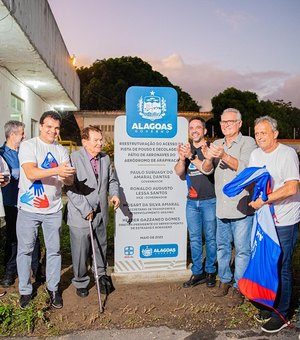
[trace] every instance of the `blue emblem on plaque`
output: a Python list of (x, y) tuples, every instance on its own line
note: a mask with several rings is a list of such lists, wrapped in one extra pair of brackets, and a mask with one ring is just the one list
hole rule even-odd
[(134, 255), (134, 247), (132, 246), (128, 246), (124, 247), (124, 255), (126, 256), (130, 256)]
[(141, 138), (171, 138), (175, 136), (177, 132), (177, 93), (175, 89), (167, 87), (147, 87), (133, 86), (128, 89), (126, 93), (126, 111), (127, 133), (130, 137)]
[(140, 248), (140, 258), (156, 258), (173, 257), (177, 257), (178, 255), (178, 245), (176, 244), (152, 244), (148, 245), (141, 245)]

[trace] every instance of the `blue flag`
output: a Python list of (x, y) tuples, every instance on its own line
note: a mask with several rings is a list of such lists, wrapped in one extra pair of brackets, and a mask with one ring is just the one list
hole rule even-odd
[[(273, 217), (274, 213), (273, 206), (265, 205), (256, 211), (252, 229), (251, 242), (251, 255), (249, 263), (243, 276), (238, 283), (239, 291), (249, 299), (272, 308), (275, 301), (279, 283), (278, 268), (278, 262), (281, 252), (280, 246)], [(255, 183), (254, 191), (252, 200), (256, 200), (260, 196), (263, 200), (267, 200), (267, 194), (270, 193), (271, 183), (271, 177), (265, 167), (250, 167), (245, 169), (232, 181), (223, 187), (223, 191), (227, 196), (232, 197), (238, 194), (250, 184)]]

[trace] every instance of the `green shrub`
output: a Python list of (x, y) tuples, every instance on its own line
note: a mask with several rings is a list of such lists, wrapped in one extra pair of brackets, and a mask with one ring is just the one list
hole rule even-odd
[(52, 327), (48, 319), (47, 315), (49, 307), (47, 301), (46, 292), (38, 293), (38, 294), (25, 310), (20, 309), (18, 302), (19, 298), (18, 294), (10, 294), (5, 297), (0, 303), (0, 336), (11, 336), (24, 334), (28, 334), (32, 333), (39, 323), (43, 323), (48, 329)]

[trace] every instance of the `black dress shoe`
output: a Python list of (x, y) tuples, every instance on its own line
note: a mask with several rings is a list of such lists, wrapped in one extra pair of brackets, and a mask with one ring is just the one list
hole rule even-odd
[(26, 295), (21, 295), (20, 298), (19, 302), (20, 306), (21, 309), (25, 309), (29, 304), (32, 298), (32, 295), (30, 294)]
[(206, 283), (207, 287), (211, 288), (214, 287), (215, 287), (216, 283), (216, 273), (207, 273), (206, 278)]
[(57, 309), (61, 309), (63, 306), (63, 300), (61, 295), (59, 291), (51, 291), (47, 289), (48, 295), (49, 293), (50, 301), (51, 306), (52, 306)]
[(206, 274), (204, 273), (202, 274), (196, 275), (192, 275), (189, 280), (183, 283), (183, 288), (190, 288), (195, 286), (199, 284), (202, 284), (206, 282)]
[(2, 281), (1, 284), (3, 287), (7, 288), (13, 285), (15, 281), (16, 276), (14, 275), (5, 275), (5, 276)]
[(110, 277), (106, 275), (102, 275), (99, 279), (100, 288), (100, 292), (107, 295), (113, 292), (115, 289), (112, 282), (111, 277)]
[(88, 296), (89, 294), (89, 292), (87, 288), (77, 288), (76, 291), (76, 293), (78, 296), (83, 298)]

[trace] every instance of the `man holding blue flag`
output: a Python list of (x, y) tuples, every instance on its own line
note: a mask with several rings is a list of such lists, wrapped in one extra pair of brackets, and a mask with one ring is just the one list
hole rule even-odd
[(298, 232), (298, 223), (300, 218), (299, 169), (299, 161), (296, 153), (294, 149), (285, 145), (281, 144), (277, 141), (278, 133), (276, 120), (268, 116), (257, 118), (255, 124), (255, 138), (259, 148), (253, 151), (250, 157), (249, 166), (255, 167), (260, 167), (265, 166), (272, 178), (271, 193), (266, 197), (260, 197), (248, 204), (255, 209), (259, 209), (266, 204), (273, 204), (274, 208), (274, 220), (279, 241), (282, 253), (279, 259), (278, 267), (279, 269), (279, 285), (273, 310), (265, 308), (260, 310), (259, 317), (262, 322), (266, 321), (262, 328), (263, 331), (270, 333), (275, 333), (286, 327), (288, 324), (285, 319), (288, 315), (292, 294), (292, 281), (291, 264), (293, 252), (297, 240)]

